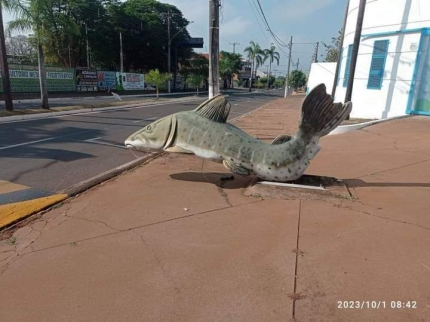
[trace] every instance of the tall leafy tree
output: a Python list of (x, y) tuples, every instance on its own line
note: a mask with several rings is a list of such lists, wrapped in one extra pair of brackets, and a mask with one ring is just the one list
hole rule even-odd
[(44, 25), (49, 24), (49, 15), (47, 14), (52, 6), (53, 0), (31, 0), (27, 3), (22, 2), (19, 0), (8, 0), (13, 1), (14, 11), (18, 17), (9, 23), (8, 29), (12, 31), (16, 30), (19, 31), (34, 31), (37, 41), (37, 46), (40, 84), (41, 94), (41, 107), (45, 109), (49, 109), (45, 62), (43, 46), (43, 43), (47, 30)]
[[(271, 68), (273, 63), (276, 62), (278, 66), (279, 65), (280, 53), (276, 51), (276, 47), (272, 45), (270, 48), (271, 49), (265, 49), (264, 52), (265, 56), (265, 60), (268, 59), (269, 59), (269, 66), (268, 79), (270, 80)], [(267, 89), (268, 89), (270, 85), (270, 81), (269, 80), (267, 83)]]
[(255, 65), (261, 63), (262, 59), (263, 52), (259, 44), (254, 42), (255, 41), (250, 41), (250, 45), (244, 49), (244, 52), (247, 53), (247, 58), (252, 62), (251, 67), (251, 78), (249, 86), (249, 91), (251, 91), (252, 87), (253, 77)]
[(294, 89), (295, 90), (306, 85), (307, 79), (306, 75), (301, 71), (297, 70), (295, 70), (290, 73), (288, 81), (289, 83)]
[(231, 88), (232, 86), (232, 79), (234, 74), (239, 74), (242, 67), (241, 56), (240, 54), (227, 52), (225, 51), (221, 51), (221, 55), (222, 57), (219, 62), (220, 74), (224, 81), (224, 89)]

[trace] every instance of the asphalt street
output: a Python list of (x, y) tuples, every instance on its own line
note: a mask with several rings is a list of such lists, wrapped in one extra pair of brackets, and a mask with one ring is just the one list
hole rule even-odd
[[(139, 157), (144, 156), (144, 153), (127, 150), (123, 143), (130, 134), (159, 118), (180, 111), (195, 109), (204, 99), (200, 101), (184, 102), (177, 103), (167, 102), (156, 105), (148, 105), (108, 111), (101, 111), (43, 119), (0, 124), (0, 180), (5, 180), (35, 188), (56, 192), (62, 191), (73, 185), (134, 160)], [(229, 120), (245, 114), (269, 102), (282, 96), (282, 90), (273, 92), (245, 93), (230, 93), (228, 99), (232, 105)]]
[[(87, 105), (107, 103), (114, 102), (118, 102), (112, 94), (107, 96), (81, 97), (51, 98), (50, 97), (49, 104), (51, 108), (72, 106), (81, 105)], [(15, 110), (30, 109), (35, 109), (40, 108), (41, 104), (41, 99), (27, 99), (23, 100), (13, 100)], [(146, 94), (140, 95), (120, 95), (121, 100), (126, 104), (127, 102), (140, 100), (141, 99), (147, 99), (154, 98), (156, 95)], [(177, 94), (161, 95), (160, 98), (179, 98), (189, 96), (194, 94), (190, 93), (179, 93)], [(4, 101), (0, 101), (0, 109), (4, 109), (5, 104)]]

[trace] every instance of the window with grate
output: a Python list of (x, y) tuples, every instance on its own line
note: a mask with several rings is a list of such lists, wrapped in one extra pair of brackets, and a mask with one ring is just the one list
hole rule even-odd
[(385, 65), (388, 51), (389, 41), (387, 40), (378, 40), (380, 41), (375, 41), (370, 70), (368, 82), (367, 87), (369, 89), (381, 89), (382, 87), (383, 78), (385, 69)]

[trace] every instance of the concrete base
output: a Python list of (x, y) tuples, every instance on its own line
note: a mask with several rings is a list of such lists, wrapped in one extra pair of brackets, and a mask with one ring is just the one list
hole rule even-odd
[(287, 183), (281, 183), (262, 181), (256, 179), (251, 182), (250, 186), (244, 190), (244, 195), (249, 196), (266, 199), (277, 199), (292, 200), (296, 199), (313, 200), (322, 200), (345, 199), (351, 200), (355, 198), (350, 192), (347, 186), (343, 181), (333, 178), (319, 176), (303, 175), (300, 179)]

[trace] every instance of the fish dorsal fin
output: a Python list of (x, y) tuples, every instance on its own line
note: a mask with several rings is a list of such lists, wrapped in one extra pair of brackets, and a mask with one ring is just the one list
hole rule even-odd
[(285, 143), (291, 140), (293, 138), (289, 135), (280, 135), (274, 139), (271, 143), (271, 145), (277, 145)]
[(220, 95), (215, 96), (211, 99), (209, 99), (196, 108), (194, 111), (201, 116), (205, 117), (213, 121), (221, 123), (226, 123), (230, 111), (231, 105), (224, 96)]

